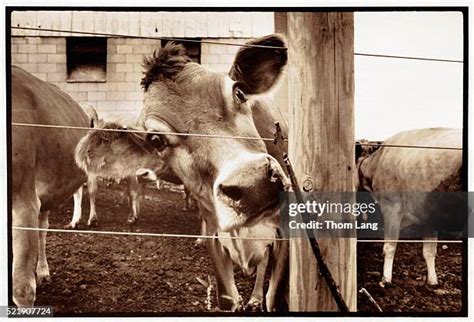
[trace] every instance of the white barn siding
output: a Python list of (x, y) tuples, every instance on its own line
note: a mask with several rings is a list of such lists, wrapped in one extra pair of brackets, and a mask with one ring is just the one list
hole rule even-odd
[[(13, 11), (12, 16), (12, 25), (16, 26), (39, 27), (46, 29), (58, 29), (74, 31), (113, 33), (136, 36), (176, 37), (199, 38), (253, 38), (272, 33), (274, 29), (273, 24), (274, 14), (270, 12), (115, 12), (93, 11)], [(66, 36), (61, 34), (43, 31), (34, 31), (14, 30), (11, 35), (20, 36)], [(69, 36), (82, 36), (78, 34)]]
[[(72, 82), (67, 80), (66, 36), (86, 36), (77, 34), (12, 30), (11, 46), (12, 56), (12, 64), (20, 66), (40, 78), (57, 85), (68, 93), (77, 101), (81, 103), (86, 102), (96, 107), (101, 117), (112, 118), (121, 115), (137, 116), (142, 108), (143, 91), (140, 87), (143, 56), (152, 53), (162, 42), (158, 39), (138, 39), (122, 37), (108, 38), (107, 49), (106, 82)], [(252, 38), (272, 33), (274, 29), (273, 13), (215, 12), (109, 12), (87, 11), (17, 11), (12, 13), (12, 25), (57, 29), (155, 37), (198, 38), (205, 40), (242, 44)], [(201, 48), (201, 63), (205, 66), (220, 72), (229, 72), (235, 53), (241, 47), (202, 43)]]

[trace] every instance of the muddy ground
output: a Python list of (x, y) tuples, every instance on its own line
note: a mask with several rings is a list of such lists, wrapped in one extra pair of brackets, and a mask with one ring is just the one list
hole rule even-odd
[[(357, 266), (358, 289), (364, 287), (372, 296), (384, 312), (460, 312), (462, 308), (462, 291), (463, 287), (462, 274), (462, 257), (463, 249), (462, 244), (445, 244), (439, 243), (437, 249), (436, 267), (439, 285), (435, 286), (426, 286), (426, 265), (422, 255), (422, 245), (415, 243), (399, 243), (395, 256), (392, 283), (391, 287), (381, 288), (379, 284), (383, 267), (383, 243), (358, 243), (358, 255)], [(375, 306), (370, 303), (366, 296), (358, 293), (358, 306), (360, 312), (378, 312)]]
[[(73, 233), (48, 233), (47, 252), (52, 280), (38, 287), (36, 305), (52, 305), (57, 315), (92, 314), (153, 314), (177, 312), (209, 312), (206, 306), (206, 288), (197, 279), (207, 280), (212, 274), (212, 268), (205, 246), (195, 246), (195, 238), (170, 238), (100, 235)], [(358, 288), (365, 287), (373, 296), (385, 312), (418, 312), (461, 311), (461, 280), (462, 246), (449, 244), (446, 250), (438, 246), (437, 266), (440, 286), (431, 289), (424, 285), (425, 267), (421, 252), (421, 245), (411, 244), (401, 244), (396, 255), (394, 273), (394, 287), (382, 290), (378, 285), (383, 262), (382, 254), (382, 244), (358, 244)], [(122, 187), (115, 185), (105, 188), (102, 183), (97, 203), (100, 224), (93, 230), (191, 234), (199, 234), (199, 220), (196, 211), (185, 211), (182, 192), (168, 189), (158, 190), (153, 186), (147, 187), (138, 222), (130, 227), (126, 223), (128, 209), (122, 197)], [(72, 200), (64, 206), (50, 213), (50, 228), (61, 228), (70, 221), (72, 214)], [(239, 272), (235, 275), (237, 286), (245, 302), (249, 299), (254, 279)], [(375, 312), (375, 307), (362, 295), (358, 296), (359, 312)], [(80, 229), (89, 229), (85, 224), (89, 210), (87, 193), (83, 201), (83, 220)], [(216, 304), (214, 291), (212, 301), (212, 311)]]

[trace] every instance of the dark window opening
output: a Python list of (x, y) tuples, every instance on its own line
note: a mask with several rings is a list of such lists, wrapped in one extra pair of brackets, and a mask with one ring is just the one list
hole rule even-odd
[[(201, 61), (201, 44), (200, 42), (196, 42), (180, 41), (173, 40), (174, 43), (181, 44), (185, 47), (187, 51), (187, 55), (190, 57), (193, 62), (200, 63)], [(161, 39), (161, 46), (164, 47), (170, 40), (163, 39), (162, 41)], [(201, 39), (194, 38), (190, 40), (196, 41), (200, 41)]]
[(107, 38), (97, 37), (69, 37), (66, 42), (67, 56), (67, 65), (68, 81), (73, 82), (106, 82), (106, 68), (107, 46)]

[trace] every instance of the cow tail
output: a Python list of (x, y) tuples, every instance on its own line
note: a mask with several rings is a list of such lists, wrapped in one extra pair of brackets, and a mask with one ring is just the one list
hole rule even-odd
[(97, 127), (99, 124), (99, 119), (98, 114), (96, 110), (92, 105), (85, 103), (83, 104), (81, 104), (81, 106), (88, 117), (90, 121), (90, 127), (93, 128)]

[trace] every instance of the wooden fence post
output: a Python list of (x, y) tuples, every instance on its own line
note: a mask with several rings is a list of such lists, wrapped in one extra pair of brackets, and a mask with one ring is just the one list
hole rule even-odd
[[(355, 190), (353, 177), (355, 169), (354, 154), (354, 30), (353, 13), (318, 13), (288, 12), (289, 67), (288, 72), (289, 84), (289, 156), (294, 168), (299, 184), (306, 191), (341, 192)], [(315, 258), (307, 240), (294, 238), (290, 243), (290, 311), (338, 311), (337, 307), (323, 278), (319, 276)], [(356, 311), (357, 288), (356, 283), (356, 238), (324, 238), (319, 241), (322, 253), (350, 311)]]

